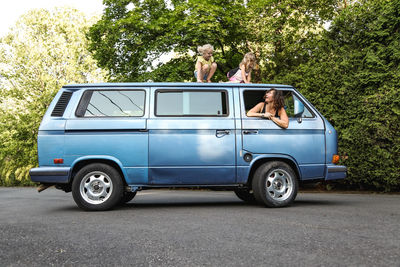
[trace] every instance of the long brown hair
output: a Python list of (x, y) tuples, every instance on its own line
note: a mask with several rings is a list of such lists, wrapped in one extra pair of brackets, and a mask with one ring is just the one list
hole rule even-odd
[[(279, 110), (283, 107), (284, 107), (284, 97), (282, 91), (278, 90), (274, 89), (276, 88), (271, 88), (265, 92), (265, 94), (271, 91), (274, 91), (274, 95), (273, 106), (277, 112)], [(265, 100), (265, 96), (264, 94), (264, 98)]]

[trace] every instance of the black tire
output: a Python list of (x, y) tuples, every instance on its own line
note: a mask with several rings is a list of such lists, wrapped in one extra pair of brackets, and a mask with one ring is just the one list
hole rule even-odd
[(89, 211), (102, 211), (111, 209), (121, 201), (123, 194), (123, 186), (122, 177), (116, 169), (108, 165), (100, 163), (95, 163), (83, 167), (75, 176), (72, 185), (72, 194), (75, 201), (79, 208)]
[(255, 172), (252, 184), (254, 195), (257, 201), (258, 202), (268, 207), (284, 207), (290, 205), (296, 197), (298, 190), (298, 183), (296, 174), (288, 164), (280, 161), (271, 161), (260, 166)]
[(122, 197), (120, 201), (120, 205), (122, 205), (129, 202), (136, 196), (137, 192), (137, 191), (133, 192), (124, 192)]
[(237, 197), (242, 200), (248, 203), (255, 204), (253, 203), (257, 203), (257, 202), (254, 195), (252, 191), (251, 191), (247, 188), (235, 188), (234, 191)]

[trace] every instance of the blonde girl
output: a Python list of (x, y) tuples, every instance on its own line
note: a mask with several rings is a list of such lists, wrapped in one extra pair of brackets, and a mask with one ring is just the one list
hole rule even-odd
[(214, 61), (213, 54), (213, 50), (214, 50), (213, 46), (209, 44), (204, 44), (206, 45), (200, 46), (198, 48), (198, 53), (202, 56), (198, 56), (195, 66), (195, 68), (194, 75), (197, 80), (197, 82), (211, 82), (211, 79), (215, 72), (217, 67), (217, 63), (215, 62)]
[(256, 61), (255, 56), (253, 53), (249, 52), (250, 53), (246, 53), (243, 59), (239, 65), (239, 67), (235, 73), (231, 76), (229, 75), (230, 71), (228, 74), (229, 82), (238, 83), (251, 83), (251, 73), (253, 69), (254, 69), (256, 65)]

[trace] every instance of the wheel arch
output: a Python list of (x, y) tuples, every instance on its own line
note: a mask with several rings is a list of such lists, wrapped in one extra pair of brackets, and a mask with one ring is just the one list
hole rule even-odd
[(265, 155), (261, 156), (255, 157), (251, 165), (247, 180), (247, 185), (251, 188), (254, 175), (254, 174), (258, 168), (259, 167), (265, 163), (273, 161), (279, 161), (284, 162), (290, 166), (292, 168), (296, 175), (298, 181), (300, 182), (301, 180), (301, 173), (299, 168), (298, 165), (294, 159), (289, 156), (280, 155), (276, 155), (270, 156)]
[(84, 167), (90, 164), (95, 163), (102, 163), (110, 166), (114, 168), (118, 171), (122, 178), (124, 185), (127, 185), (126, 178), (126, 174), (123, 167), (122, 163), (117, 159), (112, 157), (95, 157), (87, 156), (75, 160), (71, 167), (70, 175), (69, 179), (69, 183), (72, 184), (74, 178), (77, 172)]

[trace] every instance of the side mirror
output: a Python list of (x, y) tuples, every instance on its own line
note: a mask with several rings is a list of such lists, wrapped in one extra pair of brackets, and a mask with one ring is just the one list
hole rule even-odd
[(301, 118), (304, 111), (304, 104), (295, 96), (293, 96), (294, 102), (294, 116), (298, 118), (300, 117)]

